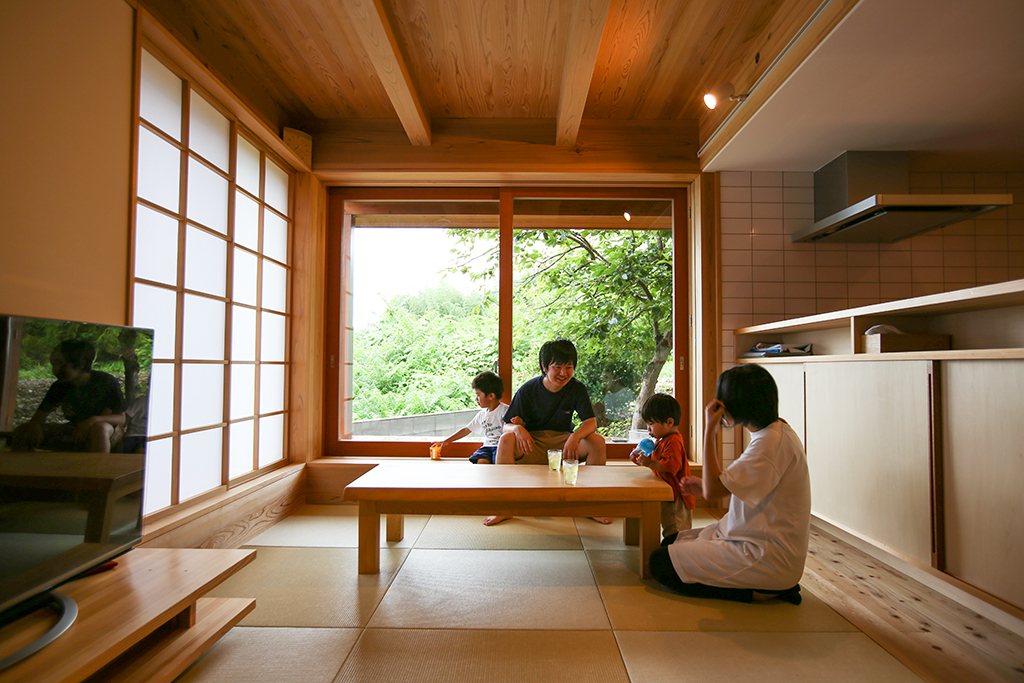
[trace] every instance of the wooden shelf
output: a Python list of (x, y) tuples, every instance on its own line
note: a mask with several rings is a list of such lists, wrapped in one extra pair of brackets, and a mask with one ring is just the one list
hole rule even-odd
[[(67, 583), (58, 589), (76, 601), (80, 614), (70, 629), (47, 647), (0, 674), (0, 683), (33, 683), (93, 681), (144, 681), (151, 683), (173, 680), (254, 607), (254, 599), (203, 599), (203, 595), (254, 559), (255, 550), (137, 548), (118, 558), (114, 569)], [(34, 640), (48, 628), (53, 618), (42, 609), (0, 630), (0, 656), (5, 656)]]
[[(990, 359), (1021, 358), (1024, 353), (1024, 279), (845, 310), (737, 329), (735, 333), (735, 346), (738, 362), (810, 362), (824, 360)], [(859, 341), (867, 329), (880, 324), (892, 325), (904, 332), (914, 334), (943, 334), (952, 337), (952, 350), (906, 351), (890, 353), (862, 353)], [(758, 342), (782, 343), (794, 346), (813, 344), (813, 355), (771, 359), (760, 358), (744, 359), (738, 358)]]

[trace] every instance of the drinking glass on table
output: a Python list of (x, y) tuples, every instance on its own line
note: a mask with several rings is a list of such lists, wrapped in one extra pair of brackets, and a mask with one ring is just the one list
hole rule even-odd
[(562, 462), (562, 466), (565, 484), (574, 485), (577, 483), (577, 478), (579, 461), (575, 459), (567, 459)]
[(562, 449), (553, 449), (547, 451), (548, 464), (551, 471), (559, 471), (562, 459)]

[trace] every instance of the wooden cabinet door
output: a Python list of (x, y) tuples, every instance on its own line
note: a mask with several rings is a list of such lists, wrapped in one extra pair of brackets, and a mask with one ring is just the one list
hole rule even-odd
[(1024, 609), (1024, 582), (1020, 579), (1024, 564), (1024, 385), (1024, 360), (968, 360), (942, 362), (941, 383), (943, 423), (943, 462), (946, 571)]
[(818, 515), (887, 546), (896, 552), (930, 565), (932, 561), (931, 480), (931, 389), (929, 361), (806, 363), (806, 447), (812, 487), (812, 508)]

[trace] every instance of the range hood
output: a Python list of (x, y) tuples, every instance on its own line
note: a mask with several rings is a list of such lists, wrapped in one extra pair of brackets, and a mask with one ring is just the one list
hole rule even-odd
[(1008, 194), (909, 194), (908, 152), (867, 152), (847, 151), (814, 173), (815, 224), (791, 234), (791, 242), (878, 243), (895, 242), (923, 232), (968, 219), (999, 207), (1013, 204), (1013, 196)]

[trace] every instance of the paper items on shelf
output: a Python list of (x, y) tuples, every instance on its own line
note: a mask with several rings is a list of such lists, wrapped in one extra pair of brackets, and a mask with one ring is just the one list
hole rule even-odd
[(812, 355), (812, 344), (808, 344), (801, 346), (792, 346), (779, 343), (757, 342), (750, 350), (741, 356), (743, 358), (759, 358), (784, 357)]

